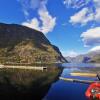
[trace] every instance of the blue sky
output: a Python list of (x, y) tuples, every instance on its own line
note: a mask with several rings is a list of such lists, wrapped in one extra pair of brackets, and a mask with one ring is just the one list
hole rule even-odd
[(100, 49), (100, 0), (0, 0), (0, 22), (8, 23), (12, 23), (21, 24), (31, 28), (36, 29), (44, 33), (47, 38), (51, 41), (51, 43), (59, 47), (64, 56), (75, 56), (79, 54), (88, 52), (93, 50), (97, 50)]

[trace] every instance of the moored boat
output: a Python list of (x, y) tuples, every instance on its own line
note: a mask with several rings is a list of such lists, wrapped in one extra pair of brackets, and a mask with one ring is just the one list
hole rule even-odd
[(91, 84), (90, 85), (87, 90), (85, 94), (88, 99), (91, 100), (100, 100), (100, 82), (96, 82)]

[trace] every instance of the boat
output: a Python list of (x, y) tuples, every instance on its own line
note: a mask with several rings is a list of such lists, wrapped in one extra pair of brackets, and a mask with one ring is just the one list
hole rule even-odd
[(89, 86), (86, 91), (85, 93), (85, 97), (86, 96), (88, 100), (100, 100), (100, 73), (95, 74), (97, 73), (70, 73), (71, 76), (81, 76), (85, 77), (83, 76), (88, 77), (97, 77), (98, 81), (82, 80), (78, 79), (67, 78), (61, 77), (58, 78), (61, 80), (72, 82), (76, 82), (85, 84), (89, 84)]
[(100, 100), (100, 82), (97, 82), (90, 84), (88, 88), (89, 89), (87, 89), (85, 94), (88, 99), (89, 100)]

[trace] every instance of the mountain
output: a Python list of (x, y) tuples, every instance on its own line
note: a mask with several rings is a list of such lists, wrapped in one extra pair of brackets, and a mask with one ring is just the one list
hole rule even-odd
[(90, 62), (95, 63), (100, 63), (100, 50), (96, 51), (94, 51), (89, 53), (89, 56), (92, 58), (88, 61)]
[(91, 59), (89, 62), (94, 63), (100, 63), (100, 55), (98, 56), (97, 56)]
[(83, 63), (88, 62), (86, 61), (90, 59), (89, 58), (86, 54), (82, 55), (82, 54), (75, 57), (66, 57), (66, 60), (71, 63), (80, 63), (85, 62)]
[(60, 51), (56, 46), (52, 45), (48, 39), (46, 38), (44, 34), (36, 30), (23, 26), (15, 24), (8, 24), (0, 23), (0, 63), (5, 63), (3, 64), (8, 63), (6, 64), (11, 63), (18, 63), (20, 64), (25, 63), (30, 64), (38, 62), (48, 63), (59, 62), (66, 62), (66, 60), (62, 55)]
[(70, 63), (75, 61), (75, 57), (72, 57), (68, 56), (64, 58)]
[(90, 63), (91, 62), (100, 63), (100, 50), (96, 50), (98, 51), (92, 51), (86, 54), (79, 55), (75, 57), (66, 57), (66, 60), (68, 60), (68, 62), (79, 63)]

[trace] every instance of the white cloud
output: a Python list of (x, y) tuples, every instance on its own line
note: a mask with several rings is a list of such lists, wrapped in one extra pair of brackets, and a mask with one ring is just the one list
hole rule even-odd
[(40, 31), (39, 24), (40, 24), (37, 18), (33, 18), (32, 20), (27, 22), (24, 22), (21, 24), (30, 28), (33, 28)]
[(40, 4), (40, 6), (38, 10), (39, 20), (38, 18), (34, 18), (27, 22), (27, 21), (22, 23), (22, 25), (24, 25), (31, 28), (36, 29), (44, 33), (44, 34), (48, 34), (47, 33), (52, 31), (54, 28), (56, 24), (56, 17), (52, 17), (48, 11), (46, 7), (46, 1), (42, 1)]
[(96, 51), (100, 51), (100, 46), (97, 46), (93, 47), (93, 48), (89, 50), (89, 52)]
[(85, 45), (88, 46), (96, 45), (100, 44), (100, 27), (94, 27), (96, 28), (92, 28), (88, 30), (87, 31), (82, 33), (81, 36), (82, 39)]
[(91, 12), (90, 11), (88, 7), (88, 9), (84, 8), (83, 9), (74, 15), (70, 17), (70, 21), (69, 22), (73, 24), (78, 24), (85, 25), (89, 22), (94, 21), (98, 23), (100, 22), (100, 8), (96, 9), (95, 13)]
[(84, 9), (82, 9), (78, 12), (72, 16), (70, 18), (70, 22), (73, 24), (79, 24), (84, 25), (88, 23), (89, 22), (94, 21), (98, 23), (100, 22), (100, 0), (94, 0), (92, 1), (93, 5), (92, 4), (90, 8), (88, 5), (84, 5), (86, 6), (82, 8)]
[(31, 9), (35, 9), (39, 7), (41, 2), (41, 0), (30, 0), (30, 7)]
[(94, 13), (94, 21), (100, 22), (100, 0), (93, 0), (94, 4), (95, 13), (94, 11), (93, 15)]
[(56, 20), (55, 16), (54, 19), (51, 15), (50, 16), (48, 12), (42, 12), (38, 15), (40, 16), (41, 23), (42, 21), (42, 26), (40, 26), (40, 22), (37, 18), (33, 18), (33, 19), (27, 22), (23, 22), (22, 25), (35, 29), (44, 33), (44, 34), (48, 34), (47, 33), (52, 31), (54, 28), (56, 24)]
[(77, 24), (75, 23), (85, 25), (88, 21), (92, 21), (94, 17), (92, 13), (91, 14), (87, 14), (89, 13), (89, 9), (87, 8), (83, 8), (82, 10), (77, 13), (73, 16), (70, 17), (70, 22), (74, 24)]
[(89, 3), (90, 2), (92, 1), (90, 0), (64, 0), (63, 3), (67, 8), (77, 8), (75, 9), (83, 7)]
[(96, 7), (100, 7), (100, 0), (93, 0), (95, 4)]
[(47, 33), (52, 31), (56, 24), (56, 17), (52, 17), (49, 13), (46, 8), (44, 9), (39, 9), (38, 14), (39, 12), (40, 20), (42, 21), (42, 25), (41, 30), (43, 33)]
[(98, 23), (99, 20), (100, 23), (100, 8), (97, 8), (96, 10), (95, 19)]
[(67, 8), (70, 7), (75, 9), (79, 9), (80, 10), (69, 18), (71, 19), (68, 21), (74, 25), (76, 24), (85, 25), (89, 22), (93, 21), (97, 23), (99, 23), (100, 21), (100, 0), (64, 0), (63, 3)]
[(62, 51), (63, 56), (66, 57), (75, 57), (79, 55), (79, 53), (75, 52), (77, 51), (71, 50), (69, 51)]
[[(25, 15), (26, 16), (24, 17), (29, 16), (30, 12), (29, 14), (29, 10), (33, 10), (37, 8), (39, 8), (41, 1), (42, 0), (16, 0), (21, 4), (22, 8), (22, 9)], [(48, 0), (44, 0), (42, 1), (46, 1)]]

